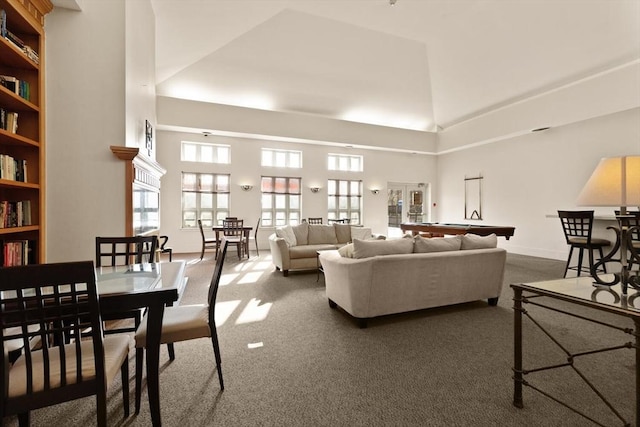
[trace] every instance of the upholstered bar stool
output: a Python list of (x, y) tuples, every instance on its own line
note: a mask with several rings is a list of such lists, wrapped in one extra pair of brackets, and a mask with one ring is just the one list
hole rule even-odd
[[(579, 277), (581, 274), (584, 251), (588, 250), (589, 274), (593, 268), (594, 260), (593, 250), (598, 250), (600, 259), (604, 257), (603, 248), (612, 245), (608, 239), (592, 238), (594, 211), (562, 211), (558, 211), (567, 244), (571, 246), (565, 269), (564, 278), (569, 270), (576, 270)], [(578, 261), (577, 265), (570, 266), (574, 249), (579, 249)], [(606, 274), (606, 268), (603, 264), (602, 269)]]

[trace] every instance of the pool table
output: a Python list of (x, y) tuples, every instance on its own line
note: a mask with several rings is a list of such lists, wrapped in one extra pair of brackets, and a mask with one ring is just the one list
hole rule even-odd
[(403, 232), (411, 231), (414, 236), (420, 233), (430, 233), (434, 236), (443, 235), (454, 235), (470, 233), (480, 235), (488, 235), (494, 233), (498, 236), (504, 236), (508, 241), (510, 237), (514, 235), (515, 227), (507, 226), (474, 225), (470, 224), (440, 223), (403, 223), (399, 226)]

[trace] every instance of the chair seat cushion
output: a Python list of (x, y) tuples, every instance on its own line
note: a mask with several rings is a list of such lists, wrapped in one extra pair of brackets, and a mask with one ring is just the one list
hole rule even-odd
[[(163, 318), (161, 343), (169, 343), (205, 337), (210, 337), (211, 332), (208, 321), (209, 313), (209, 309), (208, 305), (185, 305), (183, 306), (174, 306), (165, 308)], [(139, 348), (146, 346), (147, 326), (147, 319), (146, 315), (135, 334), (135, 346)]]
[[(123, 363), (128, 357), (130, 338), (128, 334), (106, 336), (103, 340), (105, 359), (105, 375), (108, 387), (118, 373)], [(25, 356), (21, 355), (10, 369), (8, 397), (14, 397), (25, 395), (27, 390), (26, 363)], [(85, 340), (81, 342), (82, 362), (82, 373), (83, 381), (94, 379), (95, 373), (93, 340)], [(44, 373), (43, 354), (42, 350), (32, 352), (33, 380), (33, 392), (44, 390)], [(48, 352), (50, 363), (50, 388), (60, 387), (60, 352), (58, 347), (50, 347)], [(66, 364), (66, 380), (68, 384), (76, 384), (76, 352), (75, 343), (64, 345)]]
[[(568, 240), (570, 244), (586, 246), (587, 244), (587, 238), (585, 237), (569, 237)], [(612, 243), (608, 240), (599, 238), (591, 238), (591, 246), (608, 246)]]

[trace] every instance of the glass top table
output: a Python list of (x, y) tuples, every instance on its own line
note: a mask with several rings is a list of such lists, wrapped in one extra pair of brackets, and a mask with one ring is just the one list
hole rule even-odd
[[(524, 378), (531, 374), (542, 371), (568, 367), (572, 369), (597, 393), (599, 398), (624, 425), (633, 425), (615, 409), (615, 405), (606, 398), (574, 363), (576, 359), (596, 353), (602, 353), (626, 348), (635, 349), (635, 425), (640, 427), (640, 372), (638, 368), (640, 362), (640, 293), (629, 287), (627, 295), (622, 295), (620, 284), (610, 286), (594, 285), (594, 279), (588, 275), (580, 277), (529, 283), (511, 284), (514, 294), (514, 363), (513, 370), (514, 390), (513, 405), (519, 408), (523, 407), (522, 387), (527, 386), (550, 397), (555, 401), (596, 424), (601, 423), (561, 400), (545, 393)], [(556, 337), (540, 323), (536, 321), (531, 311), (526, 309), (526, 304), (565, 314), (586, 321), (595, 323), (610, 329), (613, 336), (623, 335), (627, 336), (620, 344), (604, 347), (598, 342), (591, 343), (596, 348), (589, 351), (571, 352), (561, 344), (562, 336)], [(524, 369), (523, 364), (523, 317), (527, 317), (567, 354), (566, 362), (548, 366)], [(623, 327), (603, 320), (601, 316), (597, 317), (597, 311), (606, 312), (633, 320), (633, 327)], [(562, 306), (547, 305), (546, 297), (593, 309), (577, 313), (572, 305)], [(635, 338), (631, 342), (628, 338), (628, 334)], [(608, 280), (612, 278), (605, 275), (603, 279)]]

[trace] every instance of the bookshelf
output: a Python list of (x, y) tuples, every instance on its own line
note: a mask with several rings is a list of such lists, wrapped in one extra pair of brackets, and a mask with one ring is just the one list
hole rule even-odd
[(45, 49), (44, 16), (54, 8), (50, 0), (0, 0), (0, 195), (0, 266), (10, 259), (12, 264), (45, 263), (45, 168), (44, 53)]

